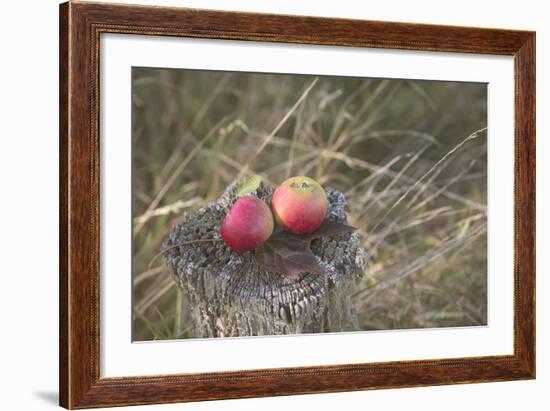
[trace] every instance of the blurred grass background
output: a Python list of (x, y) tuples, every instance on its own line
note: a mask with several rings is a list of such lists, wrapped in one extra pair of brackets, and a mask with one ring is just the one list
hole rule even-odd
[(487, 176), (487, 89), (485, 84), (469, 83), (201, 71), (147, 68), (132, 68), (133, 246), (133, 340), (190, 338), (188, 318), (180, 303), (185, 300), (159, 258), (151, 268), (149, 264), (172, 225), (183, 221), (184, 213), (212, 203), (237, 176), (254, 172), (275, 185), (292, 175), (308, 175), (347, 194), (350, 221), (362, 234), (370, 256), (366, 275), (354, 298), (362, 330), (485, 325), (487, 321), (487, 249), (486, 228)]

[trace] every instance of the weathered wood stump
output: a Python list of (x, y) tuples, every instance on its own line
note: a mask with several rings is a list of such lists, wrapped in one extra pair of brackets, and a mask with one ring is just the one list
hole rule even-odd
[[(220, 239), (219, 228), (226, 214), (236, 199), (235, 186), (231, 186), (217, 202), (195, 212), (188, 213), (184, 223), (174, 226), (163, 244), (166, 265), (170, 268), (174, 279), (186, 296), (184, 309), (188, 310), (192, 324), (192, 337), (224, 337), (333, 332), (358, 330), (357, 316), (350, 300), (350, 296), (363, 275), (366, 264), (366, 251), (361, 248), (359, 234), (349, 233), (316, 239), (311, 242), (311, 249), (321, 265), (329, 274), (325, 276), (303, 272), (298, 278), (292, 278), (276, 272), (267, 272), (255, 262), (253, 252), (239, 253), (234, 252), (219, 241), (177, 245), (199, 239)], [(329, 204), (328, 218), (338, 222), (346, 223), (346, 201), (343, 193), (326, 187)], [(261, 184), (254, 194), (269, 203), (274, 190)]]

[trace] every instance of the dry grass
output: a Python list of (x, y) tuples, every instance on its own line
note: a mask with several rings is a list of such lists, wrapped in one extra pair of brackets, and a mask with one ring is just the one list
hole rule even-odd
[(254, 173), (275, 184), (292, 175), (308, 175), (347, 194), (349, 205), (349, 221), (361, 231), (370, 256), (368, 270), (361, 287), (354, 296), (362, 330), (479, 325), (487, 322), (486, 233), (486, 86), (481, 84), (190, 71), (135, 68), (133, 72), (133, 185), (134, 235), (133, 286), (134, 296), (134, 339), (141, 340), (189, 337), (188, 317), (180, 308), (184, 295), (178, 291), (158, 259), (152, 268), (148, 265), (172, 225), (182, 221), (185, 212), (199, 208), (215, 200), (228, 184), (244, 174)]

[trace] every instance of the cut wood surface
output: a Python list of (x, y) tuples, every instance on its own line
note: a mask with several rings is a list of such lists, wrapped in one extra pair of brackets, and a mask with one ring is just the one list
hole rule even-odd
[[(352, 331), (358, 329), (357, 318), (350, 297), (365, 271), (367, 256), (366, 251), (360, 247), (359, 233), (348, 233), (312, 240), (311, 249), (328, 276), (303, 272), (297, 279), (281, 273), (265, 271), (255, 260), (253, 252), (238, 253), (231, 250), (220, 240), (219, 227), (228, 211), (236, 199), (235, 186), (230, 186), (218, 201), (202, 209), (187, 214), (184, 223), (174, 226), (163, 244), (166, 263), (170, 269), (177, 284), (185, 292), (184, 309), (189, 313), (193, 327), (192, 337), (223, 337)], [(342, 223), (346, 223), (346, 201), (342, 192), (326, 187), (329, 202), (328, 219)], [(254, 194), (269, 203), (274, 189), (261, 184)], [(215, 241), (192, 241), (210, 239)]]

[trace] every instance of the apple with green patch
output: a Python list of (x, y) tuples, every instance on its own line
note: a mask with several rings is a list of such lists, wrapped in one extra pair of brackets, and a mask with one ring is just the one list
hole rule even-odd
[(225, 218), (220, 228), (221, 237), (225, 244), (236, 252), (243, 252), (253, 250), (265, 242), (272, 234), (274, 227), (273, 215), (268, 205), (260, 199), (254, 196), (244, 196), (237, 200)]
[(288, 231), (295, 234), (304, 234), (313, 232), (321, 225), (326, 216), (328, 208), (328, 201), (326, 193), (322, 186), (314, 180), (305, 176), (297, 176), (286, 180), (277, 188), (272, 198), (272, 207), (273, 213), (278, 224)]

